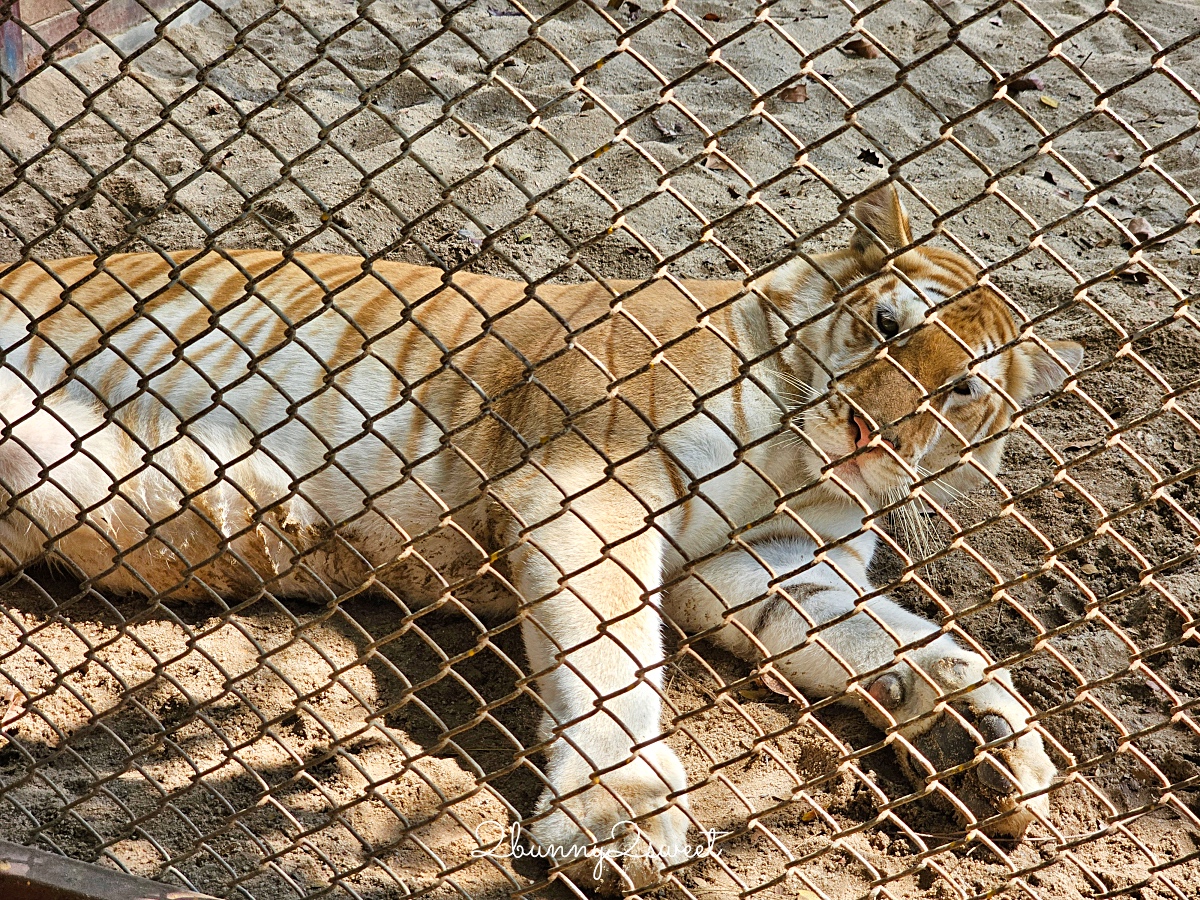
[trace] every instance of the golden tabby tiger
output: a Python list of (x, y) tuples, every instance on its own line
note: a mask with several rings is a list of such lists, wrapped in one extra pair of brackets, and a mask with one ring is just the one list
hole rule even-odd
[[(609, 841), (610, 863), (577, 875), (606, 889), (645, 885), (687, 854), (688, 777), (661, 736), (662, 613), (751, 660), (765, 657), (802, 691), (824, 696), (849, 689), (873, 720), (893, 730), (915, 777), (976, 761), (959, 785), (960, 813), (1000, 833), (1017, 834), (1045, 811), (1054, 768), (1007, 673), (884, 596), (862, 601), (876, 538), (862, 520), (928, 473), (946, 473), (926, 489), (939, 499), (999, 466), (1004, 432), (1024, 400), (1058, 386), (1082, 360), (1079, 346), (1020, 336), (1002, 302), (984, 286), (942, 303), (976, 284), (970, 264), (954, 254), (924, 247), (884, 260), (912, 240), (896, 191), (886, 187), (857, 204), (858, 231), (847, 249), (783, 267), (748, 294), (733, 282), (657, 282), (538, 286), (357, 258), (258, 251), (174, 255), (174, 267), (152, 254), (23, 264), (1, 280), (0, 539), (10, 571), (49, 551), (106, 590), (182, 597), (251, 596), (260, 591), (327, 598), (374, 578), (404, 592), (409, 564), (428, 540), (452, 534), (481, 569), (506, 554), (531, 668), (540, 675), (549, 785), (529, 827), (536, 840), (564, 865), (592, 841)], [(619, 856), (645, 839), (656, 852)]]

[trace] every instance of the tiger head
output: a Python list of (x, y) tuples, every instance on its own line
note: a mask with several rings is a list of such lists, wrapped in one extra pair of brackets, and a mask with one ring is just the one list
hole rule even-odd
[(977, 279), (974, 267), (959, 254), (926, 246), (888, 255), (913, 243), (908, 218), (895, 188), (888, 185), (868, 195), (853, 207), (858, 226), (848, 248), (788, 264), (773, 276), (765, 292), (797, 328), (783, 362), (793, 370), (788, 379), (804, 389), (791, 427), (800, 427), (812, 476), (823, 479), (846, 498), (856, 497), (875, 510), (905, 497), (914, 482), (925, 481), (935, 500), (948, 500), (999, 470), (1005, 440), (1016, 415), (1030, 399), (1059, 387), (1081, 364), (1084, 349), (1074, 342), (1041, 340), (1017, 325), (1000, 295)]

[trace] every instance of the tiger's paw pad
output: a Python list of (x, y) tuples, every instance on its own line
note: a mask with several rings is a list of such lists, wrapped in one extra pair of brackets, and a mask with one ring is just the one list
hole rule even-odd
[[(1041, 738), (1031, 731), (1017, 737), (1014, 725), (1002, 713), (972, 709), (968, 703), (962, 703), (938, 717), (928, 729), (910, 740), (924, 762), (909, 753), (900, 753), (902, 764), (913, 782), (923, 786), (935, 778), (966, 807), (988, 834), (1019, 839), (1038, 817), (1045, 819), (1049, 812), (1048, 794), (1025, 796), (1042, 791), (1053, 783), (1058, 771), (1045, 752)], [(955, 812), (970, 825), (974, 825), (960, 808)]]
[(1036, 731), (1028, 727), (1027, 711), (1017, 698), (1008, 673), (1002, 670), (986, 678), (981, 658), (938, 660), (925, 668), (941, 683), (944, 693), (956, 692), (975, 682), (979, 686), (947, 704), (943, 712), (931, 719), (918, 717), (935, 707), (939, 698), (918, 679), (906, 678), (904, 674), (888, 673), (878, 679), (869, 692), (902, 723), (907, 719), (919, 720), (913, 726), (900, 728), (915, 754), (902, 743), (898, 744), (901, 765), (912, 782), (920, 789), (936, 781), (961, 803), (962, 807), (947, 801), (968, 827), (979, 827), (988, 834), (1019, 839), (1034, 821), (1047, 818), (1049, 811), (1048, 789), (1059, 774)]

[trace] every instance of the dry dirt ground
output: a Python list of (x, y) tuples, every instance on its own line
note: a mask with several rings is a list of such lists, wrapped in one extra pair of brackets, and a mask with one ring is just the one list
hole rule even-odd
[[(813, 717), (759, 686), (748, 667), (701, 644), (679, 646), (669, 682), (677, 747), (695, 784), (696, 816), (722, 832), (721, 854), (681, 871), (663, 896), (790, 896), (804, 886), (826, 897), (1200, 897), (1200, 743), (1195, 724), (1200, 655), (1194, 631), (1200, 333), (1185, 304), (1200, 271), (1191, 194), (1200, 188), (1197, 123), (1200, 66), (1193, 44), (1156, 53), (1200, 30), (1200, 6), (1167, 0), (1129, 0), (1104, 17), (1100, 0), (1031, 3), (1040, 24), (1011, 4), (890, 0), (860, 21), (890, 52), (872, 59), (842, 52), (851, 13), (831, 0), (670, 3), (689, 18), (648, 4), (570, 4), (535, 28), (505, 0), (441, 8), (422, 0), (295, 0), (285, 6), (254, 0), (176, 31), (120, 66), (110, 52), (37, 76), (0, 122), (0, 258), (220, 244), (368, 253), (528, 278), (644, 277), (656, 269), (650, 243), (680, 276), (730, 278), (784, 257), (798, 235), (809, 250), (843, 244), (851, 227), (838, 219), (839, 201), (884, 176), (890, 159), (1000, 287), (1049, 334), (1085, 341), (1090, 367), (1078, 392), (1041, 406), (1011, 443), (1003, 476), (1016, 502), (983, 493), (950, 507), (975, 551), (946, 554), (896, 591), (928, 615), (951, 615), (996, 658), (1008, 660), (1070, 776), (1052, 796), (1052, 823), (1016, 845), (955, 841), (956, 821), (930, 804), (880, 805), (910, 792), (889, 749), (845, 757), (882, 739), (853, 712), (828, 707)], [(232, 608), (101, 597), (43, 567), (4, 586), (0, 673), (29, 699), (0, 752), (0, 835), (227, 897), (498, 897), (544, 878), (540, 863), (473, 858), (475, 829), (529, 813), (540, 787), (531, 746), (538, 707), (520, 678), (524, 660), (515, 628), (437, 612), (407, 615), (401, 599), (361, 594), (330, 608), (268, 599)], [(1140, 217), (1160, 240), (1124, 278), (1103, 278), (1131, 260), (1118, 227)], [(1033, 69), (1044, 84), (999, 100), (980, 61), (1003, 73)], [(909, 195), (917, 232), (928, 233), (934, 213)], [(1070, 462), (1068, 479), (1053, 484), (1051, 451)], [(931, 520), (928, 547), (937, 552), (948, 529)], [(898, 577), (899, 562), (881, 561), (879, 579)], [(523, 7), (536, 19), (552, 7), (536, 0)], [(697, 214), (717, 223), (704, 243)], [(723, 160), (706, 164), (714, 134)], [(613, 205), (630, 209), (613, 230)]]

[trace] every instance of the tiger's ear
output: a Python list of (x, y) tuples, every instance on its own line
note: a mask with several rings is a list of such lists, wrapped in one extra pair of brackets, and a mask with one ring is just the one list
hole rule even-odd
[(899, 249), (911, 243), (912, 237), (906, 212), (894, 185), (889, 184), (875, 190), (857, 202), (853, 210), (854, 216), (860, 223), (851, 241), (851, 248), (862, 255), (872, 248), (878, 248), (877, 237), (891, 250)]
[[(1083, 360), (1084, 349), (1079, 343), (1068, 341), (1045, 341), (1046, 346), (1057, 356), (1057, 360), (1034, 341), (1025, 341), (1017, 345), (1016, 352), (1024, 360), (1027, 376), (1019, 391), (1019, 400), (1023, 401), (1058, 389), (1070, 374), (1078, 370)], [(1064, 364), (1070, 372), (1063, 369)]]

